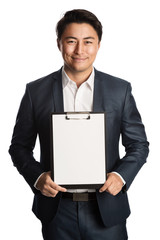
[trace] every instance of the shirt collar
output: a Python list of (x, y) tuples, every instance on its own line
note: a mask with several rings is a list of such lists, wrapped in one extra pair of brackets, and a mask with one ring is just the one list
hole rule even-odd
[[(64, 67), (63, 65), (62, 72), (62, 85), (63, 89), (68, 85), (66, 84), (70, 84), (69, 83), (73, 85), (76, 85), (76, 83), (70, 79), (66, 72), (65, 73)], [(94, 80), (95, 72), (94, 67), (92, 71), (92, 72), (88, 79), (85, 81), (91, 89), (93, 92), (94, 84)]]

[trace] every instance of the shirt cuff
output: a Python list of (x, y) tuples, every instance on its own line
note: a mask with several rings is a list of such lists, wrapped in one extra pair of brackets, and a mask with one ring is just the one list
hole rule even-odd
[(38, 190), (39, 190), (36, 186), (40, 178), (45, 172), (43, 172), (37, 179), (34, 184), (34, 187)]
[(117, 174), (121, 179), (123, 183), (123, 187), (126, 183), (126, 182), (120, 174), (116, 172), (111, 172)]

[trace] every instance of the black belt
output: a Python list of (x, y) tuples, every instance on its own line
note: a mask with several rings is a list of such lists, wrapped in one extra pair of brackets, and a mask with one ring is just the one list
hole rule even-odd
[(74, 193), (64, 192), (66, 193), (62, 193), (62, 198), (65, 199), (71, 199), (73, 201), (87, 201), (96, 200), (96, 194), (95, 192), (87, 193)]

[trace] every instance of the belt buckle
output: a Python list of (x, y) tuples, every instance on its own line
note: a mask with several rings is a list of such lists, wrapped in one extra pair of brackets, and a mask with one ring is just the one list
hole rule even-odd
[(80, 201), (88, 201), (89, 200), (88, 193), (73, 193), (73, 201), (77, 201), (75, 202)]

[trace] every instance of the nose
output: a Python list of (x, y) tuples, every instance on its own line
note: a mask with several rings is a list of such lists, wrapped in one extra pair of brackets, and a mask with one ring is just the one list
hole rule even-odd
[(81, 42), (77, 42), (76, 48), (75, 49), (75, 53), (80, 55), (81, 54), (83, 53), (84, 49), (83, 43)]

